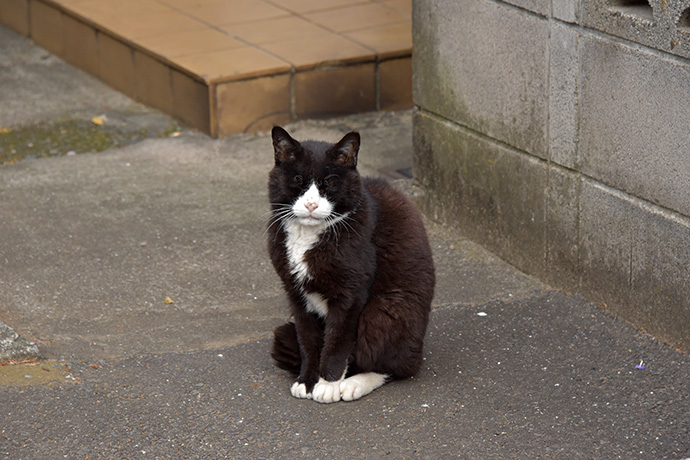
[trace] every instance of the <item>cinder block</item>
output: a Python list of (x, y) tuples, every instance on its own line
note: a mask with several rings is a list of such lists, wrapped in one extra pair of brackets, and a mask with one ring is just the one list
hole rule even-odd
[(687, 332), (690, 328), (690, 265), (690, 221), (673, 214), (590, 181), (584, 181), (582, 191), (581, 231), (582, 239), (581, 257), (582, 269), (582, 287), (593, 299), (603, 301), (611, 311), (644, 328), (648, 332), (659, 337), (666, 342), (687, 349), (690, 345), (690, 337)]
[(544, 16), (548, 16), (549, 14), (551, 0), (502, 0), (506, 3), (511, 4), (516, 6)]
[(584, 26), (633, 41), (663, 51), (690, 59), (690, 41), (688, 37), (690, 28), (687, 22), (689, 5), (687, 0), (644, 0), (640, 1), (622, 0), (582, 0), (582, 17), (581, 22)]
[(582, 186), (581, 197), (580, 232), (580, 261), (582, 273), (582, 285), (588, 292), (593, 294), (592, 298), (614, 306), (625, 304), (629, 297), (631, 270), (631, 250), (633, 242), (633, 222), (637, 225), (638, 219), (642, 218), (641, 214), (632, 215), (630, 206), (611, 190), (607, 190), (592, 181), (585, 181)]
[(545, 163), (532, 157), (491, 141), (464, 128), (427, 113), (416, 113), (414, 122), (415, 174), (422, 177), (424, 187), (429, 191), (434, 203), (432, 213), (444, 220), (459, 224), (469, 238), (487, 246), (520, 268), (533, 273), (543, 273), (545, 251), (544, 228), (545, 202), (544, 190), (547, 186), (547, 169)]
[(582, 36), (581, 41), (582, 53), (582, 93), (580, 97), (580, 151), (583, 172), (614, 188), (690, 216), (690, 164), (688, 157), (690, 144), (690, 65), (604, 39)]
[(552, 13), (554, 18), (571, 23), (578, 23), (580, 16), (580, 2), (569, 0), (552, 0)]
[(577, 161), (577, 135), (578, 123), (577, 116), (579, 56), (579, 39), (578, 34), (574, 29), (555, 23), (551, 26), (551, 33), (549, 41), (549, 76), (550, 80), (549, 91), (549, 141), (550, 157), (552, 161), (570, 168), (575, 168)]
[(635, 225), (634, 245), (632, 251), (631, 282), (631, 302), (636, 311), (626, 316), (646, 329), (652, 334), (661, 336), (666, 342), (684, 349), (690, 349), (690, 244), (690, 220), (682, 219), (662, 210), (641, 206), (644, 217), (639, 226)]
[(548, 187), (546, 201), (546, 265), (547, 269), (543, 275), (545, 280), (559, 287), (563, 287), (574, 291), (578, 289), (580, 276), (579, 253), (579, 208), (581, 188), (581, 179), (579, 175), (568, 170), (552, 166), (549, 170)]
[(427, 208), (427, 214), (432, 216), (436, 220), (440, 220), (450, 224), (458, 224), (463, 228), (472, 227), (472, 223), (464, 211), (461, 200), (461, 181), (464, 174), (464, 156), (459, 154), (467, 149), (466, 137), (455, 135), (459, 128), (434, 116), (421, 111), (415, 111), (413, 119), (413, 166), (414, 176), (419, 182), (421, 186), (429, 192), (424, 197), (434, 197), (425, 204)]
[(543, 158), (547, 157), (547, 60), (549, 27), (546, 19), (500, 3), (484, 0), (440, 0), (432, 2), (414, 2), (413, 17), (414, 30), (413, 83), (415, 103), (423, 108), (524, 151)]
[[(422, 202), (431, 216), (457, 226), (467, 235), (525, 271), (549, 281), (554, 286), (579, 291), (647, 331), (687, 351), (690, 347), (690, 134), (690, 61), (605, 35), (601, 31), (661, 49), (684, 57), (683, 46), (690, 47), (690, 6), (687, 0), (584, 0), (580, 1), (552, 0), (549, 19), (541, 18), (538, 1), (441, 0), (414, 2), (413, 98), (419, 107), (414, 119), (415, 177), (427, 191)], [(684, 45), (673, 41), (682, 28)], [(586, 25), (577, 28), (565, 22)]]

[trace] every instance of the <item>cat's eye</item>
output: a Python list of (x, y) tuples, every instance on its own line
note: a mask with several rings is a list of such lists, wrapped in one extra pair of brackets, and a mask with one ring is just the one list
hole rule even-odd
[(300, 175), (296, 175), (293, 179), (294, 183), (297, 185), (302, 185), (303, 181), (303, 177)]
[(331, 174), (331, 175), (325, 177), (323, 181), (324, 186), (327, 188), (333, 188), (336, 184), (336, 180), (339, 176), (335, 174)]

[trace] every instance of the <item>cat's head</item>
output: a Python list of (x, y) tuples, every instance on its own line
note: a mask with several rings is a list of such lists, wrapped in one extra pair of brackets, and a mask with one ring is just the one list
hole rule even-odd
[(272, 135), (275, 158), (275, 165), (269, 176), (269, 196), (275, 216), (281, 220), (292, 219), (304, 226), (320, 226), (325, 228), (349, 216), (361, 204), (362, 190), (360, 178), (356, 168), (361, 136), (355, 132), (348, 133), (337, 143), (309, 141), (299, 142), (291, 137), (283, 128), (277, 126), (272, 129)]

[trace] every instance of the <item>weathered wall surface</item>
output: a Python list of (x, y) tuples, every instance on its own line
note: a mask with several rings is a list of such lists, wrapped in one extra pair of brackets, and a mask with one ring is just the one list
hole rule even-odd
[(690, 59), (690, 0), (415, 0), (413, 13), (415, 129), (415, 176), (428, 192), (426, 206), (438, 218), (460, 226), (469, 237), (490, 247), (516, 266), (562, 288), (581, 292), (666, 342), (690, 351)]

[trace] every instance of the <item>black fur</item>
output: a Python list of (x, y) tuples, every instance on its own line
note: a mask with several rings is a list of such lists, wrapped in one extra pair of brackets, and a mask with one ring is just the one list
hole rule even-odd
[[(320, 377), (332, 382), (340, 379), (347, 368), (348, 375), (371, 371), (390, 375), (393, 379), (413, 376), (421, 367), (423, 342), (434, 290), (435, 276), (430, 247), (420, 214), (409, 200), (383, 180), (361, 178), (356, 169), (360, 135), (351, 131), (336, 144), (310, 141), (300, 143), (278, 126), (272, 132), (276, 163), (269, 176), (269, 195), (273, 213), (267, 233), (270, 257), (287, 293), (294, 321), (275, 329), (272, 356), (279, 367), (294, 373), (310, 392)], [(317, 243), (304, 254), (311, 277), (300, 284), (292, 273), (286, 252), (285, 207), (294, 203), (313, 181), (333, 205), (337, 214), (349, 213), (347, 218), (324, 231)], [(303, 292), (317, 292), (329, 303), (326, 317), (307, 311)]]

